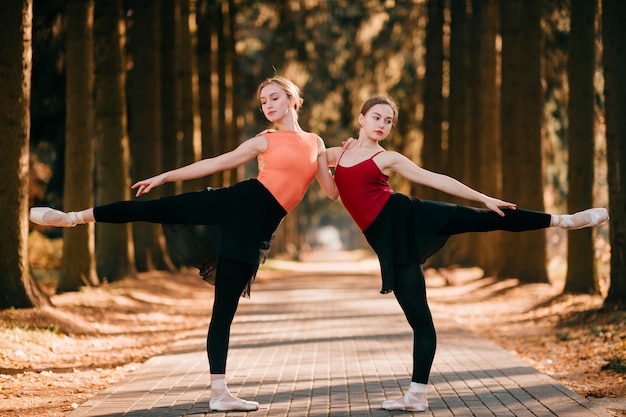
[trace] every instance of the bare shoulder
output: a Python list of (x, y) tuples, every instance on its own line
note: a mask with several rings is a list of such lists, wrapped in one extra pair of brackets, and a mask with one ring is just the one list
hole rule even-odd
[(398, 160), (402, 155), (399, 153), (395, 151), (388, 151), (381, 147), (374, 155), (372, 158), (378, 160), (376, 161), (381, 161), (390, 162), (396, 160)]
[(317, 139), (318, 147), (318, 154), (324, 151), (326, 148), (325, 144), (322, 138), (318, 135), (316, 135)]
[(257, 151), (259, 153), (266, 152), (268, 145), (268, 140), (265, 134), (261, 134), (263, 135), (258, 135), (248, 139), (241, 143), (240, 147), (246, 147), (253, 150)]
[(328, 162), (330, 164), (336, 164), (343, 151), (343, 147), (331, 147), (326, 149), (326, 153)]
[(402, 154), (396, 151), (385, 151), (380, 153), (373, 158), (375, 162), (382, 171), (387, 175), (391, 175), (391, 173), (399, 173), (401, 176), (408, 169), (412, 169), (412, 167), (416, 165), (408, 158)]
[(411, 162), (411, 160), (404, 155), (399, 152), (395, 151), (389, 151), (385, 150), (385, 151), (379, 154), (380, 158), (385, 160), (389, 162)]

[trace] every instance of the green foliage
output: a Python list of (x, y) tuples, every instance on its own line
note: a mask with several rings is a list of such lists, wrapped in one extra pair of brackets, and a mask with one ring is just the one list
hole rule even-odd
[(602, 370), (612, 370), (619, 373), (626, 374), (626, 359), (620, 358), (611, 358), (607, 360), (607, 364), (601, 367)]
[(606, 329), (594, 325), (590, 327), (589, 332), (591, 335), (596, 336), (602, 336), (606, 333)]
[(565, 331), (563, 332), (557, 332), (555, 335), (556, 339), (559, 341), (569, 341), (570, 339), (570, 335), (569, 331)]

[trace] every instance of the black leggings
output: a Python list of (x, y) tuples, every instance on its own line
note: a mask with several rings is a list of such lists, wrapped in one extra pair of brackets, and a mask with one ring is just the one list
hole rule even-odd
[(550, 226), (551, 219), (551, 215), (546, 213), (528, 210), (520, 209), (513, 210), (507, 209), (502, 210), (506, 216), (502, 217), (492, 210), (463, 206), (460, 205), (455, 207), (447, 221), (440, 231), (440, 235), (451, 235), (469, 232), (485, 232), (499, 230), (514, 232), (528, 231), (546, 228)]
[[(254, 271), (255, 266), (224, 258), (220, 258), (217, 265), (215, 283), (213, 309), (207, 337), (207, 351), (211, 374), (225, 374), (231, 325), (238, 306), (239, 300)], [(94, 208), (94, 216), (97, 222), (116, 223), (122, 223), (138, 221), (166, 224), (178, 224), (183, 223), (163, 200), (152, 200), (142, 201), (135, 200), (131, 201), (122, 201)]]
[(181, 224), (183, 223), (170, 207), (162, 200), (156, 199), (154, 200), (140, 200), (120, 201), (105, 205), (94, 207), (94, 217), (97, 222), (114, 223), (125, 223), (139, 221), (166, 224)]
[[(425, 281), (422, 266), (418, 263), (410, 265), (395, 265), (395, 273), (394, 294), (405, 315), (413, 331), (413, 365), (412, 382), (427, 384), (436, 349), (436, 333), (430, 310), (427, 302)], [(484, 232), (498, 230), (517, 232), (541, 229), (550, 227), (551, 215), (545, 213), (520, 209), (512, 210), (503, 210), (506, 216), (502, 217), (489, 209), (480, 209), (458, 205), (440, 231), (440, 235), (451, 235), (469, 232)]]
[(231, 324), (234, 318), (241, 296), (253, 273), (254, 266), (244, 263), (224, 258), (219, 258), (215, 283), (213, 311), (207, 337), (207, 350), (211, 374), (225, 374)]
[(405, 315), (413, 331), (413, 365), (412, 382), (427, 384), (436, 349), (436, 332), (426, 296), (426, 289), (422, 266), (418, 264), (395, 267), (395, 282), (394, 294)]

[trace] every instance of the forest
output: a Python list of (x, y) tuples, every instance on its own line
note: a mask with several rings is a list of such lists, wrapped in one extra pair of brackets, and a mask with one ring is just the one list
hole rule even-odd
[[(486, 276), (515, 277), (526, 283), (549, 283), (551, 266), (559, 260), (566, 270), (564, 293), (603, 294), (605, 305), (623, 305), (626, 299), (626, 190), (622, 182), (626, 175), (626, 49), (625, 3), (619, 0), (294, 0), (266, 1), (240, 0), (27, 0), (0, 2), (0, 135), (2, 239), (0, 250), (1, 309), (50, 305), (49, 297), (38, 287), (29, 255), (29, 240), (36, 238), (63, 243), (56, 292), (60, 293), (119, 280), (150, 270), (175, 271), (182, 262), (169, 248), (159, 225), (145, 224), (83, 226), (64, 230), (38, 227), (27, 220), (29, 207), (46, 205), (70, 211), (130, 198), (133, 181), (230, 150), (267, 127), (256, 96), (257, 84), (276, 73), (292, 80), (303, 90), (302, 127), (320, 135), (328, 146), (337, 146), (356, 133), (354, 125), (361, 103), (373, 94), (387, 94), (399, 104), (399, 121), (384, 147), (400, 151), (428, 170), (445, 173), (482, 192), (515, 202), (519, 207), (553, 213), (573, 212), (590, 207), (608, 207), (611, 221), (600, 228), (567, 232), (493, 233), (458, 237), (429, 262), (429, 266), (479, 266)], [(272, 256), (298, 257), (300, 253), (328, 245), (347, 250), (365, 247), (364, 239), (341, 205), (327, 199), (314, 183), (297, 209), (283, 221), (272, 245)], [(150, 198), (204, 188), (227, 186), (256, 174), (255, 164), (200, 180), (166, 185)], [(393, 187), (421, 199), (449, 201), (472, 205), (392, 177)]]

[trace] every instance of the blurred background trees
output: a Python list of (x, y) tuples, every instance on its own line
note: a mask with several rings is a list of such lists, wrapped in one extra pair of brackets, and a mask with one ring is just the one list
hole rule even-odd
[[(478, 265), (489, 275), (518, 278), (524, 282), (547, 282), (553, 274), (567, 274), (565, 289), (572, 292), (606, 293), (610, 283), (611, 302), (623, 302), (626, 296), (624, 246), (624, 127), (624, 50), (619, 48), (624, 28), (612, 20), (624, 15), (622, 1), (546, 0), (392, 0), (381, 1), (317, 0), (162, 0), (158, 1), (34, 0), (32, 20), (33, 52), (29, 123), (31, 162), (29, 206), (44, 204), (69, 209), (116, 200), (130, 198), (128, 183), (189, 162), (228, 151), (247, 138), (268, 127), (256, 99), (256, 85), (265, 78), (279, 74), (294, 80), (304, 92), (301, 126), (320, 135), (330, 147), (355, 134), (354, 122), (362, 101), (374, 94), (388, 94), (398, 102), (401, 117), (385, 147), (403, 152), (425, 168), (449, 174), (482, 191), (517, 203), (521, 207), (558, 213), (594, 206), (610, 206), (610, 227), (571, 232), (554, 231), (517, 234), (494, 233), (453, 237), (444, 250), (430, 261), (430, 266)], [(65, 233), (61, 291), (95, 284), (91, 270), (96, 262), (99, 280), (114, 280), (153, 268), (173, 270), (179, 261), (169, 252), (159, 227), (137, 224), (132, 226), (99, 225), (94, 232), (82, 227)], [(284, 220), (272, 248), (272, 255), (298, 257), (298, 252), (326, 246), (335, 249), (364, 248), (366, 243), (340, 204), (326, 199), (315, 183), (299, 207)], [(254, 162), (242, 169), (159, 190), (161, 195), (213, 186), (225, 186), (256, 174)], [(398, 190), (426, 199), (452, 199), (392, 177), (392, 184)], [(26, 211), (22, 208), (7, 218), (26, 228)], [(88, 95), (90, 64), (94, 67), (93, 103)], [(62, 232), (29, 225), (52, 239)], [(89, 117), (94, 117), (92, 134), (87, 133)]]

